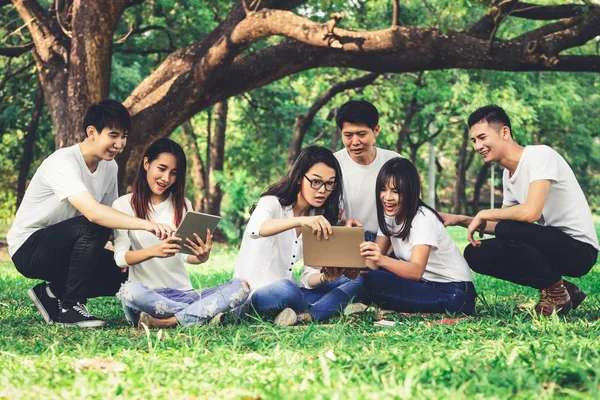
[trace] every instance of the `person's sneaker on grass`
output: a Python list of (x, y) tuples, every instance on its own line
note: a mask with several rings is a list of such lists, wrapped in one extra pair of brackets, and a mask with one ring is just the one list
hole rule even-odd
[(46, 323), (51, 324), (58, 322), (59, 310), (59, 300), (54, 295), (46, 282), (42, 282), (30, 289), (29, 289), (27, 293), (30, 298), (43, 317)]
[(66, 309), (61, 307), (58, 323), (59, 322), (64, 326), (76, 326), (86, 328), (101, 327), (105, 326), (106, 322), (99, 319), (90, 313), (85, 304), (78, 303)]

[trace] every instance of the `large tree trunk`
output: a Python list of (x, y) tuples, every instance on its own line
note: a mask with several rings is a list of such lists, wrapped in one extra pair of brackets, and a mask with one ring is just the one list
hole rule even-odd
[(294, 125), (292, 138), (290, 142), (288, 153), (288, 168), (289, 170), (300, 152), (305, 134), (312, 123), (318, 111), (330, 101), (334, 96), (347, 90), (366, 86), (373, 83), (379, 75), (378, 73), (371, 73), (358, 78), (338, 83), (321, 95), (317, 99), (305, 114), (297, 116)]
[(224, 165), (224, 154), (226, 127), (228, 110), (228, 101), (220, 101), (215, 107), (215, 115), (214, 134), (210, 145), (210, 149), (209, 183), (207, 205), (207, 212), (214, 215), (219, 215), (222, 196), (221, 184), (216, 181), (215, 174), (217, 171), (222, 172)]
[(41, 83), (40, 82), (36, 93), (36, 97), (33, 110), (31, 115), (31, 119), (25, 136), (23, 142), (23, 151), (20, 158), (19, 165), (19, 169), (17, 189), (17, 209), (20, 205), (25, 193), (27, 179), (32, 161), (33, 149), (40, 118), (44, 103), (44, 96)]
[(191, 163), (188, 163), (189, 173), (195, 186), (195, 195), (193, 205), (195, 211), (206, 212), (206, 183), (205, 179), (206, 173), (197, 144), (197, 136), (190, 121), (188, 121), (182, 125), (182, 134), (184, 145), (191, 159)]

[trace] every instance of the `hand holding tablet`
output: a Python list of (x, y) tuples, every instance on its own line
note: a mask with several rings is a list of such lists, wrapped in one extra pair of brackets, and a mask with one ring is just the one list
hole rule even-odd
[(204, 257), (207, 257), (207, 250), (210, 251), (210, 236), (214, 231), (221, 218), (222, 217), (191, 211), (186, 213), (182, 222), (175, 233), (176, 236), (181, 238), (181, 253), (185, 254), (198, 256), (200, 260)]

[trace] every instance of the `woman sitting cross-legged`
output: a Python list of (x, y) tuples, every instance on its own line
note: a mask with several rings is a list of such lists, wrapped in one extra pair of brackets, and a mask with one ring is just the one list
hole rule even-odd
[(245, 306), (268, 318), (275, 317), (275, 323), (281, 326), (289, 326), (304, 321), (323, 321), (339, 312), (358, 295), (362, 287), (362, 280), (357, 271), (334, 268), (323, 269), (305, 266), (300, 280), (301, 288), (294, 282), (293, 273), (294, 265), (303, 258), (302, 237), (302, 226), (308, 226), (318, 235), (326, 238), (332, 232), (331, 225), (337, 223), (342, 192), (342, 179), (338, 162), (329, 149), (311, 145), (303, 150), (285, 178), (267, 189), (255, 206), (245, 232), (237, 262), (234, 277), (248, 281), (252, 292), (250, 301)]
[[(249, 291), (247, 283), (237, 278), (221, 285), (205, 289), (200, 293), (193, 288), (183, 260), (191, 264), (206, 263), (210, 254), (212, 236), (208, 230), (206, 243), (195, 233), (195, 242), (189, 239), (183, 244), (180, 237), (172, 236), (161, 242), (153, 235), (143, 231), (116, 230), (114, 244), (115, 262), (121, 267), (129, 269), (129, 280), (123, 284), (116, 296), (122, 301), (127, 319), (134, 325), (164, 328), (180, 324), (186, 326), (203, 324), (215, 316), (237, 306), (247, 298)], [(187, 211), (192, 209), (190, 201), (184, 197), (186, 170), (186, 159), (182, 148), (170, 139), (162, 138), (152, 143), (146, 151), (137, 173), (131, 194), (120, 197), (113, 203), (113, 207), (126, 214), (178, 227)], [(194, 255), (179, 254), (183, 246), (190, 250)]]
[[(375, 242), (366, 242), (361, 244), (361, 253), (367, 260), (368, 266), (376, 270), (364, 275), (364, 288), (370, 300), (384, 308), (400, 312), (453, 313), (473, 314), (476, 295), (469, 266), (444, 227), (443, 221), (440, 216), (420, 199), (421, 187), (419, 176), (415, 167), (410, 161), (402, 158), (395, 158), (385, 162), (378, 175), (376, 184), (377, 206), (379, 232)], [(385, 256), (391, 246), (398, 260)]]

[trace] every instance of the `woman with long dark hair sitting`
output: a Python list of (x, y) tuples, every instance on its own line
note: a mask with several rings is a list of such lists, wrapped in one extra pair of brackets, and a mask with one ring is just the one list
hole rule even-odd
[(255, 311), (266, 317), (275, 317), (275, 324), (287, 327), (305, 321), (324, 321), (341, 310), (359, 294), (362, 280), (356, 271), (340, 269), (305, 266), (300, 279), (300, 287), (295, 282), (293, 276), (294, 265), (303, 258), (302, 239), (301, 234), (303, 226), (311, 227), (314, 233), (327, 237), (338, 220), (340, 200), (342, 196), (342, 178), (338, 162), (330, 150), (312, 145), (302, 151), (285, 178), (269, 187), (254, 207), (244, 235), (234, 277), (248, 281), (252, 292), (250, 304)]
[[(401, 312), (418, 312), (437, 313), (448, 312), (470, 314), (474, 312), (476, 295), (469, 266), (444, 227), (443, 221), (437, 212), (421, 200), (421, 182), (415, 166), (408, 160), (401, 158), (395, 158), (385, 162), (378, 175), (376, 184), (377, 210), (379, 229), (376, 241), (361, 243), (361, 253), (367, 260), (368, 266), (376, 270), (364, 275), (364, 288), (371, 300), (382, 307)], [(385, 256), (391, 246), (398, 259)]]
[[(115, 262), (121, 267), (129, 269), (129, 280), (123, 284), (117, 296), (122, 301), (127, 318), (131, 323), (163, 328), (174, 326), (178, 324), (187, 326), (205, 323), (213, 317), (242, 303), (249, 293), (247, 284), (238, 278), (216, 287), (207, 288), (200, 292), (194, 290), (184, 264), (184, 260), (191, 265), (205, 263), (210, 256), (212, 234), (208, 230), (206, 243), (195, 233), (195, 241), (188, 239), (184, 244), (179, 237), (172, 236), (160, 242), (155, 236), (143, 231), (116, 230), (114, 245)], [(112, 204), (115, 209), (136, 217), (175, 226), (179, 226), (186, 212), (193, 209), (190, 202), (185, 196), (186, 160), (183, 149), (169, 138), (161, 138), (152, 143), (145, 152), (134, 182), (132, 193), (121, 197)], [(183, 246), (194, 254), (184, 255), (180, 253)]]

